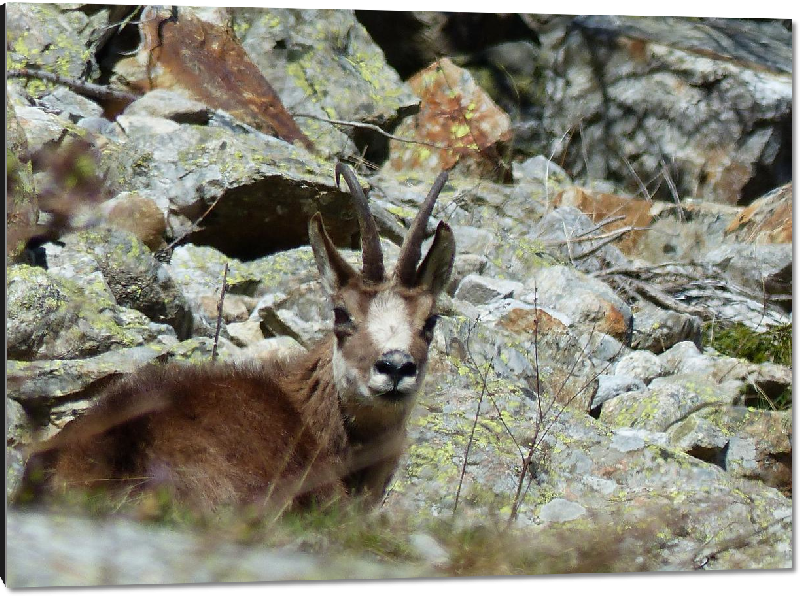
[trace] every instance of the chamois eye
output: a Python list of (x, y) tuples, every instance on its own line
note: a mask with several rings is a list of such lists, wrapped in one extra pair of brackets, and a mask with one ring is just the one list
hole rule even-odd
[(336, 307), (333, 309), (334, 317), (334, 325), (338, 327), (347, 325), (352, 324), (352, 320), (350, 315), (346, 309), (340, 307)]
[(423, 326), (422, 334), (428, 339), (432, 338), (433, 333), (435, 326), (437, 322), (440, 317), (439, 315), (430, 315), (426, 320)]
[(333, 331), (339, 341), (342, 341), (353, 333), (355, 329), (355, 325), (350, 315), (347, 310), (341, 307), (334, 307), (334, 322)]

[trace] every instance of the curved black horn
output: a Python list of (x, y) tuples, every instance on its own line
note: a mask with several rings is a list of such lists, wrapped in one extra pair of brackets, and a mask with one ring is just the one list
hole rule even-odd
[(403, 242), (395, 270), (395, 275), (401, 284), (408, 287), (413, 286), (416, 280), (416, 270), (421, 254), (421, 246), (424, 240), (427, 223), (437, 198), (448, 178), (448, 171), (443, 171), (436, 179), (412, 224)]
[(344, 177), (354, 201), (357, 216), (359, 223), (362, 242), (362, 273), (365, 280), (378, 283), (384, 280), (385, 275), (381, 245), (377, 227), (369, 210), (367, 199), (352, 169), (340, 162), (335, 165), (335, 178), (337, 187), (339, 186), (340, 176)]

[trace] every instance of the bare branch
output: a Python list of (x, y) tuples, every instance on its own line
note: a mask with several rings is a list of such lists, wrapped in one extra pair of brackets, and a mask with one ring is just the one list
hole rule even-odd
[(327, 118), (310, 114), (304, 114), (292, 114), (292, 118), (303, 118), (312, 119), (336, 125), (369, 130), (377, 133), (387, 138), (401, 142), (413, 144), (417, 144), (439, 149), (451, 149), (450, 146), (433, 143), (419, 140), (400, 137), (387, 132), (382, 129), (377, 125), (361, 122), (340, 120)]
[(31, 78), (43, 80), (64, 86), (82, 95), (102, 100), (132, 102), (139, 98), (140, 95), (112, 88), (109, 86), (94, 84), (72, 78), (62, 76), (39, 69), (21, 68), (7, 70), (7, 77), (14, 78)]
[(227, 289), (227, 276), (229, 269), (229, 265), (227, 261), (224, 266), (222, 284), (220, 294), (220, 296), (217, 307), (217, 314), (216, 327), (212, 352), (212, 361), (216, 361), (219, 336), (220, 332), (223, 315), (223, 310), (224, 300)]

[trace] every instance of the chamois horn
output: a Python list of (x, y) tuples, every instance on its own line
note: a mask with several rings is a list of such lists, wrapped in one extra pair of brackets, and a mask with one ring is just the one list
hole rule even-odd
[(369, 210), (367, 199), (354, 173), (350, 167), (338, 161), (335, 167), (335, 177), (337, 188), (340, 182), (340, 177), (344, 177), (353, 198), (360, 229), (362, 241), (362, 273), (365, 280), (379, 283), (383, 281), (385, 276), (382, 251), (377, 227)]
[(443, 171), (437, 178), (419, 210), (407, 233), (401, 248), (394, 275), (403, 286), (412, 287), (416, 282), (417, 265), (421, 255), (421, 247), (424, 240), (427, 223), (431, 214), (436, 200), (448, 178), (448, 171)]

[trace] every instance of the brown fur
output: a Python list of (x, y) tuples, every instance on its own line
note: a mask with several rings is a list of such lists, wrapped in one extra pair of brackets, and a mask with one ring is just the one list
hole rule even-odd
[[(39, 447), (29, 463), (25, 491), (31, 492), (34, 472), (44, 473), (44, 492), (104, 489), (112, 496), (131, 496), (157, 488), (168, 488), (178, 500), (205, 511), (226, 503), (284, 506), (287, 501), (302, 505), (314, 501), (324, 502), (350, 494), (380, 496), (396, 464), (403, 430), (397, 427), (380, 429), (375, 440), (365, 439), (360, 428), (351, 442), (337, 402), (330, 361), (332, 336), (304, 355), (291, 361), (267, 363), (148, 366), (110, 387), (94, 407), (70, 423), (55, 438)], [(143, 396), (145, 403), (133, 410), (130, 404)]]

